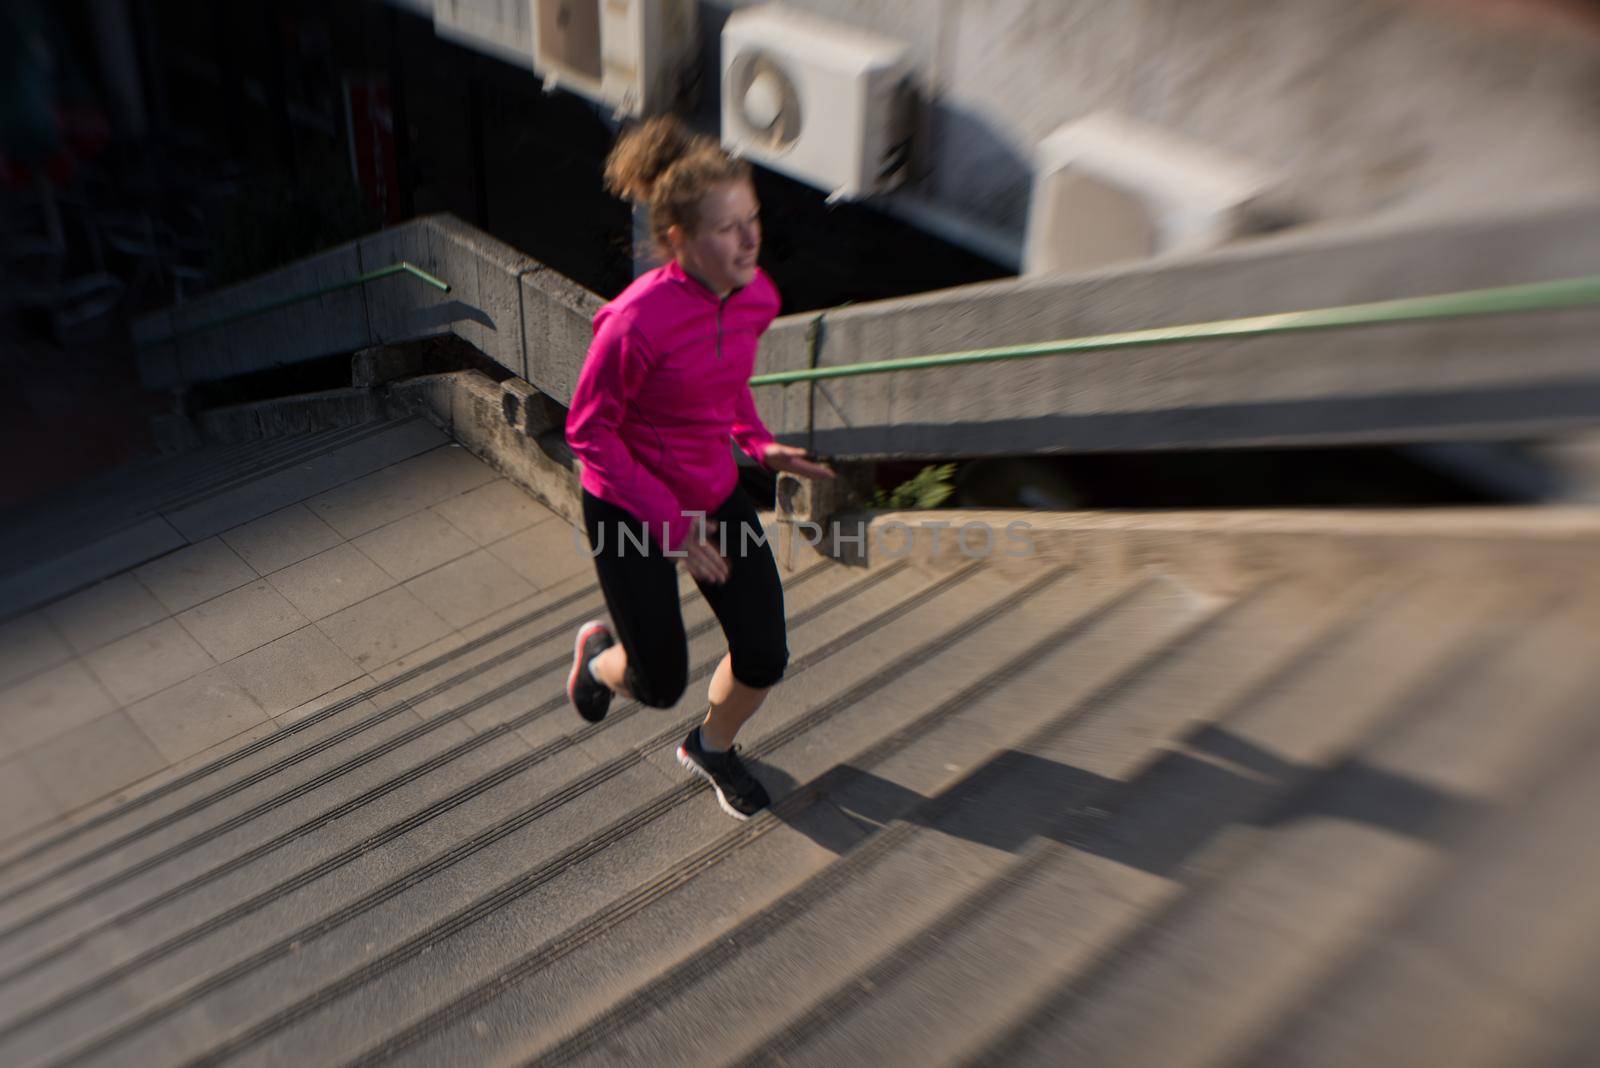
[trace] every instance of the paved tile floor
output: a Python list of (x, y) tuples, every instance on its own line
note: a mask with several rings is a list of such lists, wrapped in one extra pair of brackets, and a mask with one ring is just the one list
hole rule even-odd
[(462, 447), (448, 443), (332, 487), (311, 481), (301, 498), (0, 625), (0, 839), (100, 799), (139, 788), (280, 728), (468, 638), (493, 617), (504, 617), (545, 591), (586, 580), (590, 563), (575, 547), (571, 527)]

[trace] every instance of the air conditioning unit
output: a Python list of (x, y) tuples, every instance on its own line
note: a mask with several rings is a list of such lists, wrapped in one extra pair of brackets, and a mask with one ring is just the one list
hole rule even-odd
[(545, 76), (546, 89), (565, 88), (612, 107), (619, 118), (651, 115), (671, 109), (683, 94), (685, 75), (697, 52), (697, 0), (526, 0), (533, 5), (532, 31), (534, 67)]
[(1025, 274), (1072, 272), (1174, 252), (1196, 251), (1220, 245), (1251, 228), (1251, 210), (1272, 184), (1268, 175), (1253, 165), (1159, 128), (1104, 111), (1064, 125), (1042, 140), (1037, 149), (1024, 259)]
[(740, 9), (729, 16), (722, 31), (722, 139), (725, 147), (767, 167), (830, 192), (830, 199), (861, 197), (889, 190), (904, 180), (909, 166), (913, 116), (911, 51), (905, 43), (777, 5)]

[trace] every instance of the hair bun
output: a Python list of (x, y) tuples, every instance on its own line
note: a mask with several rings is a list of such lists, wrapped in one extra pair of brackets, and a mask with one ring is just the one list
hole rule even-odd
[(650, 119), (634, 127), (622, 135), (608, 157), (604, 169), (605, 188), (613, 194), (636, 203), (648, 203), (656, 180), (676, 161), (688, 153), (701, 141), (709, 142), (709, 138), (692, 133), (675, 115), (662, 115)]
[(702, 202), (709, 191), (721, 182), (752, 180), (750, 163), (730, 156), (713, 137), (691, 132), (677, 117), (663, 114), (633, 127), (621, 136), (608, 157), (604, 169), (605, 188), (612, 193), (648, 209), (652, 238), (662, 256), (668, 255), (669, 235), (674, 225), (692, 233), (699, 227)]

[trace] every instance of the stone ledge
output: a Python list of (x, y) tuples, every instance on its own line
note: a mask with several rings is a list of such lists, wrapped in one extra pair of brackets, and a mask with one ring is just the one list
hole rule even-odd
[(351, 358), (352, 387), (369, 388), (417, 375), (445, 373), (471, 366), (484, 358), (478, 351), (453, 334), (413, 342), (373, 346), (357, 351)]
[(1335, 587), (1398, 567), (1417, 577), (1477, 573), (1501, 582), (1513, 575), (1543, 575), (1554, 578), (1600, 574), (1600, 507), (1508, 507), (1386, 510), (1279, 510), (1136, 512), (1068, 512), (961, 510), (856, 513), (836, 516), (826, 525), (796, 518), (783, 524), (782, 537), (798, 540), (803, 553), (785, 544), (783, 558), (792, 564), (806, 552), (819, 552), (853, 567), (875, 568), (906, 560), (931, 571), (951, 571), (976, 560), (1010, 574), (1035, 573), (1041, 562), (1068, 565), (1108, 580), (1121, 580), (1146, 572), (1161, 572), (1209, 593), (1231, 594), (1276, 578), (1313, 579)]
[(360, 425), (384, 418), (382, 407), (369, 389), (346, 388), (211, 409), (200, 413), (196, 420), (200, 433), (208, 440), (231, 443), (304, 432)]

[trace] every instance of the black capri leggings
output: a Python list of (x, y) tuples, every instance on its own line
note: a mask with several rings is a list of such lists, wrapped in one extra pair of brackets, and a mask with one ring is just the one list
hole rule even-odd
[[(644, 523), (627, 510), (583, 492), (585, 526), (614, 631), (628, 656), (626, 688), (644, 705), (662, 708), (675, 706), (686, 688), (689, 670), (687, 640), (680, 610), (676, 569), (679, 558), (664, 556), (657, 542), (647, 540)], [(738, 488), (710, 515), (726, 530), (725, 545), (731, 575), (723, 585), (695, 582), (718, 619), (728, 643), (734, 678), (752, 688), (769, 688), (782, 678), (788, 659), (782, 586), (773, 556), (765, 541), (755, 509), (742, 489)]]

